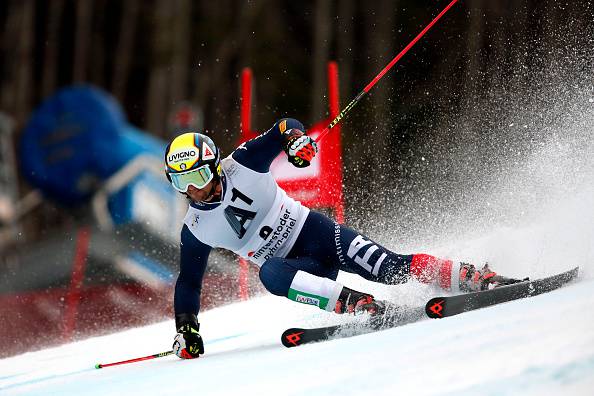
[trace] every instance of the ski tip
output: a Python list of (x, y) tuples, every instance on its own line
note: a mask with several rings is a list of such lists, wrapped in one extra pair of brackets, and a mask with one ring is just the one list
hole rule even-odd
[(302, 344), (303, 342), (302, 336), (305, 330), (300, 328), (291, 328), (284, 331), (281, 337), (281, 342), (285, 347), (290, 348), (298, 346)]
[(439, 319), (444, 317), (443, 313), (445, 301), (444, 297), (436, 297), (429, 300), (425, 307), (425, 312), (429, 318)]
[(98, 363), (99, 364), (95, 364), (95, 368), (97, 369), (101, 369), (102, 367), (102, 365)]
[(580, 266), (577, 266), (573, 268), (570, 272), (576, 273), (575, 274), (576, 276), (579, 275), (580, 271)]

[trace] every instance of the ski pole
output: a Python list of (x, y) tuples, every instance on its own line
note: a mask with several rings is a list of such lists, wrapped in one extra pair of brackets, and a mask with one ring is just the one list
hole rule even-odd
[(167, 356), (173, 354), (172, 350), (143, 357), (128, 360), (110, 363), (103, 364), (99, 363), (95, 365), (95, 368), (98, 369), (106, 367), (124, 364), (132, 363), (147, 360), (149, 360), (161, 357)]
[(335, 125), (343, 119), (346, 115), (389, 70), (413, 47), (420, 38), (424, 36), (429, 29), (459, 0), (452, 0), (440, 13), (390, 62), (344, 109), (338, 115), (321, 133), (316, 139), (316, 143), (320, 142), (330, 131)]

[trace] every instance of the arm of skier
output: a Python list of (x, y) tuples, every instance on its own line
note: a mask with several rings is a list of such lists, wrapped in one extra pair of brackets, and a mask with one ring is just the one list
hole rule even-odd
[(307, 166), (315, 154), (317, 150), (315, 143), (311, 138), (304, 133), (304, 127), (302, 123), (295, 119), (289, 118), (285, 118), (278, 121), (267, 131), (255, 138), (242, 144), (233, 152), (232, 157), (241, 164), (249, 168), (258, 172), (264, 173), (268, 172), (272, 161), (277, 157), (281, 150), (285, 151), (289, 157), (289, 161), (296, 166), (301, 167)]
[(181, 233), (180, 256), (180, 272), (175, 286), (174, 305), (176, 328), (177, 332), (173, 346), (174, 353), (182, 358), (195, 358), (204, 353), (203, 341), (199, 333), (199, 324), (197, 317), (200, 307), (200, 297), (203, 278), (211, 248), (194, 237), (186, 225), (184, 225)]

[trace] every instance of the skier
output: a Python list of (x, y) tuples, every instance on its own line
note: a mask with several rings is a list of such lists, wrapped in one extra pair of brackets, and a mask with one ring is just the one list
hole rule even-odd
[(181, 233), (180, 271), (175, 288), (174, 303), (176, 331), (173, 349), (180, 358), (195, 358), (204, 353), (203, 341), (199, 333), (198, 311), (202, 280), (211, 247), (225, 248), (258, 265), (260, 279), (267, 290), (276, 295), (338, 313), (381, 313), (385, 306), (370, 294), (354, 290), (335, 281), (340, 270), (357, 274), (368, 280), (388, 284), (403, 283), (412, 278), (425, 283), (435, 282), (445, 289), (466, 291), (481, 290), (495, 286), (506, 279), (498, 276), (486, 265), (480, 270), (464, 262), (455, 267), (453, 262), (426, 254), (401, 255), (393, 252), (346, 226), (335, 222), (321, 213), (309, 209), (287, 195), (276, 183), (268, 169), (282, 149), (295, 167), (307, 167), (318, 151), (314, 140), (305, 134), (303, 125), (295, 119), (286, 118), (278, 121), (268, 131), (236, 148), (231, 155), (221, 160), (219, 149), (209, 137), (198, 133), (185, 133), (177, 137), (167, 146), (165, 154), (166, 175), (174, 188), (188, 197), (189, 206)]

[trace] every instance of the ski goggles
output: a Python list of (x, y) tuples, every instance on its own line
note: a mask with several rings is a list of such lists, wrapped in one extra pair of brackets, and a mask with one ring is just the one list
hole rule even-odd
[(186, 172), (180, 173), (168, 173), (171, 179), (171, 183), (174, 188), (180, 192), (186, 193), (190, 184), (199, 189), (204, 188), (213, 178), (213, 173), (208, 164), (200, 167)]

